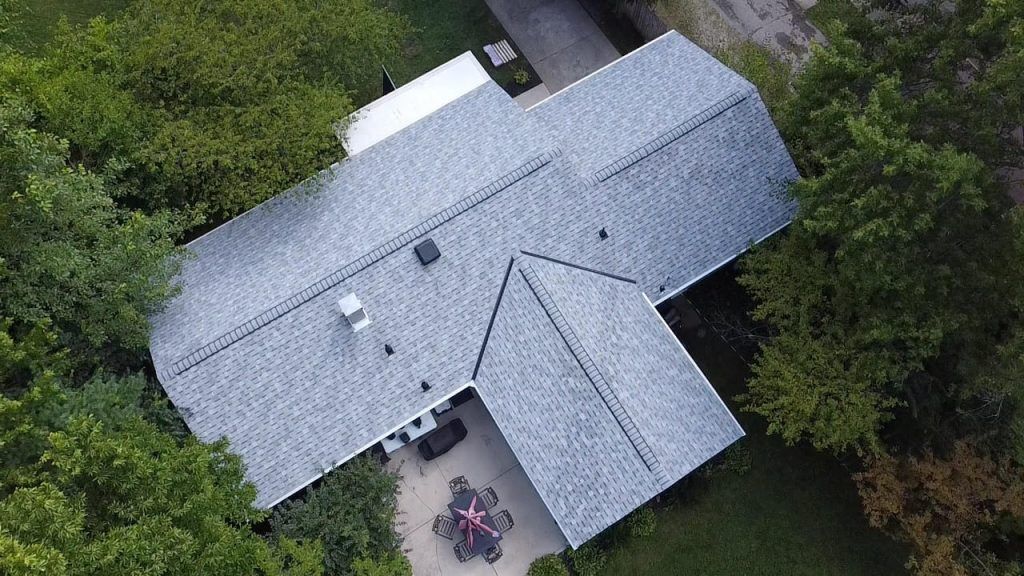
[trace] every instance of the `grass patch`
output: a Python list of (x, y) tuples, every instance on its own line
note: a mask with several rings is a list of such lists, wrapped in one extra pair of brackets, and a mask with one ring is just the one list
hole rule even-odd
[(764, 421), (758, 416), (741, 412), (733, 398), (744, 389), (748, 368), (738, 354), (711, 330), (696, 328), (678, 332), (686, 347), (736, 415), (748, 434), (742, 441), (750, 454), (750, 469), (744, 473), (722, 470), (705, 480), (698, 473), (686, 486), (675, 488), (673, 504), (658, 511), (656, 532), (648, 538), (630, 540), (610, 551), (604, 574), (639, 576), (673, 574), (730, 575), (825, 575), (864, 576), (907, 574), (903, 564), (908, 553), (882, 533), (867, 526), (850, 474), (833, 458), (803, 446), (789, 447), (776, 437), (766, 436)]
[[(413, 79), (466, 51), (471, 51), (496, 82), (510, 92), (517, 92), (539, 84), (539, 79), (518, 48), (514, 46), (519, 58), (499, 68), (492, 66), (489, 59), (483, 51), (482, 46), (504, 39), (510, 39), (483, 0), (382, 0), (382, 4), (406, 16), (417, 30), (407, 39), (401, 60), (387, 65), (395, 82), (400, 85)], [(526, 70), (530, 81), (524, 85), (516, 84), (514, 76), (518, 69)]]

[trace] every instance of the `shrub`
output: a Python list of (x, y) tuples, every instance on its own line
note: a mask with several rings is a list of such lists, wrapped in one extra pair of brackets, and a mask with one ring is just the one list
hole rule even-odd
[(412, 572), (411, 567), (407, 559), (401, 553), (392, 551), (380, 559), (363, 558), (356, 560), (352, 566), (352, 572), (354, 576), (412, 576)]
[(529, 82), (530, 78), (530, 74), (525, 68), (521, 67), (517, 67), (514, 71), (513, 80), (514, 78), (515, 83), (521, 86), (525, 86)]
[(528, 569), (527, 576), (568, 576), (568, 570), (565, 563), (561, 557), (553, 554), (548, 554), (533, 561)]
[(655, 513), (649, 506), (644, 506), (631, 513), (626, 519), (625, 524), (628, 535), (632, 538), (643, 538), (651, 536), (655, 532), (657, 522)]
[(400, 555), (400, 539), (393, 528), (396, 513), (398, 478), (381, 467), (379, 463), (368, 457), (360, 457), (350, 461), (324, 477), (323, 483), (318, 487), (310, 490), (302, 500), (285, 502), (274, 512), (271, 521), (274, 536), (306, 541), (319, 540), (323, 543), (326, 574), (349, 576), (359, 569), (364, 574), (388, 574), (383, 571), (389, 566), (368, 564), (365, 560), (356, 567), (356, 562), (362, 559), (373, 559), (378, 564), (387, 564), (393, 553)]
[(724, 472), (740, 475), (744, 475), (750, 470), (752, 462), (752, 455), (749, 449), (745, 443), (739, 442), (732, 445), (705, 466), (702, 471), (703, 476), (708, 477)]
[(605, 551), (592, 542), (588, 542), (579, 548), (569, 552), (569, 556), (572, 562), (573, 569), (577, 576), (598, 576), (606, 564), (607, 558)]

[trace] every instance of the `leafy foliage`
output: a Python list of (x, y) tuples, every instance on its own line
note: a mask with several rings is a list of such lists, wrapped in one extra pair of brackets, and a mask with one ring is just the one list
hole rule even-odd
[(303, 499), (283, 502), (274, 512), (271, 522), (274, 535), (301, 540), (320, 540), (323, 544), (326, 573), (333, 575), (351, 575), (401, 572), (400, 560), (400, 540), (394, 529), (398, 482), (397, 476), (386, 471), (370, 457), (357, 457), (325, 476), (321, 485), (310, 489)]
[(999, 536), (998, 523), (1024, 518), (1024, 474), (1008, 459), (994, 461), (970, 442), (958, 441), (947, 458), (941, 458), (930, 452), (921, 457), (895, 457), (885, 454), (872, 458), (866, 471), (855, 475), (869, 520), (873, 526), (885, 529), (911, 544), (913, 551), (911, 566), (921, 576), (937, 576), (1008, 573), (1012, 569), (1019, 572), (1021, 565), (1010, 566), (986, 548), (986, 544)]
[(352, 565), (352, 571), (355, 576), (409, 576), (412, 574), (409, 562), (400, 552), (393, 551), (384, 555), (380, 559), (366, 558), (357, 559)]
[(117, 208), (105, 180), (70, 162), (67, 142), (32, 128), (32, 111), (15, 99), (0, 100), (0, 316), (12, 319), (15, 329), (23, 332), (42, 322), (51, 322), (62, 344), (71, 348), (76, 365), (94, 366), (102, 357), (113, 358), (123, 351), (134, 355), (144, 351), (148, 341), (147, 315), (174, 291), (169, 282), (179, 263), (174, 241), (183, 227), (183, 220), (161, 211), (150, 216)]
[[(841, 97), (822, 107), (820, 134), (808, 130), (809, 137), (835, 149), (828, 158), (820, 158), (821, 172), (793, 184), (790, 191), (800, 205), (788, 236), (747, 260), (742, 281), (759, 303), (754, 316), (769, 321), (780, 334), (762, 350), (747, 397), (749, 408), (769, 418), (770, 429), (792, 442), (805, 437), (821, 449), (878, 451), (880, 427), (892, 418), (892, 409), (906, 401), (916, 408), (934, 396), (934, 379), (923, 375), (927, 363), (940, 362), (943, 370), (967, 378), (971, 359), (994, 347), (1022, 280), (1021, 257), (1014, 251), (1016, 228), (1005, 214), (1008, 202), (978, 159), (948, 147), (937, 149), (912, 139), (906, 119), (912, 112), (900, 94), (897, 78), (883, 78), (862, 104)], [(800, 86), (816, 78), (815, 66), (832, 66), (814, 62)]]
[(752, 456), (750, 448), (745, 440), (741, 439), (727, 448), (713, 459), (701, 467), (701, 473), (706, 477), (713, 477), (722, 472), (737, 475), (744, 475), (750, 471), (752, 463)]
[(317, 574), (321, 564), (308, 559), (317, 552), (289, 541), (274, 551), (246, 526), (264, 514), (250, 506), (256, 491), (243, 481), (241, 461), (227, 452), (225, 442), (205, 446), (191, 438), (180, 447), (174, 439), (137, 417), (121, 422), (118, 431), (90, 417), (72, 417), (64, 429), (49, 433), (46, 448), (36, 466), (18, 479), (12, 491), (0, 503), (0, 546), (11, 553), (5, 560), (10, 570), (26, 574), (41, 571), (50, 574), (254, 574)]
[(530, 565), (527, 572), (527, 576), (568, 576), (568, 569), (563, 559), (559, 556), (552, 554), (548, 554), (535, 559)]
[(744, 261), (741, 282), (756, 300), (755, 318), (766, 321), (775, 332), (756, 360), (745, 401), (747, 409), (767, 417), (769, 429), (789, 442), (807, 440), (820, 449), (865, 456), (867, 470), (856, 476), (870, 521), (913, 545), (912, 567), (918, 574), (1018, 574), (1017, 552), (1003, 543), (1018, 536), (1024, 438), (1024, 230), (1021, 209), (1012, 207), (1003, 185), (1008, 169), (1024, 167), (1024, 152), (1012, 135), (1022, 123), (1022, 91), (1007, 80), (1024, 77), (1024, 9), (1019, 1), (959, 0), (953, 3), (856, 3), (828, 0), (822, 13), (834, 19), (828, 27), (830, 46), (818, 49), (795, 85), (795, 93), (776, 117), (805, 178), (789, 188), (799, 208), (787, 234), (753, 251)]
[(568, 555), (571, 562), (574, 574), (578, 576), (597, 576), (602, 573), (603, 568), (607, 562), (607, 554), (602, 548), (592, 541), (591, 541), (574, 550), (570, 550)]
[[(171, 282), (185, 254), (174, 242), (210, 217), (223, 218), (245, 210), (341, 157), (336, 123), (379, 89), (379, 63), (396, 53), (408, 23), (369, 0), (232, 0), (202, 1), (140, 0), (112, 21), (98, 18), (82, 29), (65, 24), (41, 56), (26, 56), (0, 45), (0, 567), (3, 574), (316, 575), (324, 573), (324, 546), (317, 540), (276, 535), (272, 543), (256, 535), (250, 526), (267, 515), (251, 506), (256, 492), (244, 479), (242, 462), (221, 442), (206, 445), (187, 435), (179, 418), (142, 373), (149, 330), (147, 318), (176, 292)], [(358, 553), (343, 568), (363, 576), (392, 576), (411, 572), (393, 530), (395, 480), (385, 476), (375, 485), (369, 475), (342, 479), (346, 491), (372, 502), (351, 532), (331, 532), (332, 553), (342, 546)], [(12, 1), (0, 0), (0, 33), (7, 37)]]
[[(1018, 83), (1024, 72), (1024, 57), (1020, 56), (1024, 41), (1024, 8), (1021, 3), (996, 0), (958, 0), (950, 5), (938, 2), (888, 3), (830, 2), (828, 33), (831, 47), (815, 55), (815, 59), (831, 63), (811, 75), (818, 84), (806, 83), (800, 100), (812, 105), (845, 92), (849, 96), (863, 95), (883, 74), (901, 77), (902, 94), (917, 107), (911, 135), (938, 147), (950, 142), (982, 159), (991, 167), (1024, 164), (1024, 150), (1014, 142), (1013, 131), (1024, 122), (1024, 100)], [(783, 129), (800, 139), (805, 109), (797, 109)]]
[(625, 525), (628, 535), (632, 538), (645, 538), (654, 534), (657, 526), (657, 519), (654, 510), (647, 506), (642, 506), (628, 515), (625, 520)]
[(85, 29), (65, 27), (41, 60), (12, 55), (0, 70), (0, 85), (19, 90), (40, 109), (39, 126), (69, 139), (74, 156), (95, 171), (116, 173), (118, 182), (127, 185), (126, 200), (146, 208), (197, 206), (217, 220), (238, 214), (340, 159), (343, 154), (336, 136), (337, 123), (379, 90), (379, 65), (396, 54), (408, 26), (402, 18), (367, 0), (216, 0), (147, 0), (135, 3), (114, 20), (96, 19)]

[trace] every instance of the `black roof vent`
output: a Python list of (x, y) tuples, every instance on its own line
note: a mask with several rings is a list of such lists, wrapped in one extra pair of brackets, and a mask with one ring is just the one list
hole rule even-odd
[(602, 227), (599, 231), (598, 234), (601, 240), (607, 239), (609, 237), (608, 233), (605, 228)]
[(415, 246), (414, 250), (422, 265), (427, 265), (439, 258), (440, 254), (439, 250), (433, 240), (428, 238), (419, 244)]
[(385, 344), (384, 350), (388, 357), (394, 354), (394, 350), (392, 346), (389, 344)]
[(427, 391), (431, 389), (431, 385), (425, 381), (421, 381), (421, 387), (423, 391)]

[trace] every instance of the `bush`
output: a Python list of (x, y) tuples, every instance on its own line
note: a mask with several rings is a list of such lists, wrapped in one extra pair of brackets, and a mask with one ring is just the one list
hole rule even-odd
[(376, 559), (364, 558), (356, 560), (352, 566), (352, 571), (354, 576), (412, 576), (412, 572), (411, 567), (407, 559), (401, 553), (392, 551), (382, 558)]
[(515, 83), (521, 86), (525, 86), (530, 80), (530, 75), (528, 71), (522, 67), (517, 67), (514, 71), (514, 76), (513, 76)]
[(651, 536), (655, 532), (657, 520), (655, 513), (650, 507), (644, 506), (631, 513), (626, 519), (625, 524), (628, 535), (632, 538), (643, 538)]
[(274, 513), (271, 519), (273, 534), (276, 538), (284, 537), (305, 541), (319, 540), (323, 543), (326, 574), (349, 576), (359, 569), (362, 574), (388, 574), (384, 570), (388, 566), (367, 564), (365, 558), (387, 563), (396, 554), (400, 556), (400, 539), (394, 530), (394, 522), (396, 513), (398, 478), (381, 467), (379, 463), (368, 457), (357, 457), (325, 476), (321, 486), (310, 490), (302, 500), (285, 502)]
[(561, 557), (553, 554), (548, 554), (533, 561), (528, 569), (527, 576), (568, 576), (568, 570), (565, 563)]
[(592, 542), (588, 542), (579, 548), (575, 550), (570, 551), (569, 554), (574, 572), (578, 576), (598, 576), (606, 564), (607, 558), (606, 552)]
[(740, 475), (744, 475), (750, 470), (752, 462), (752, 455), (746, 444), (741, 441), (732, 445), (705, 466), (702, 471), (703, 476), (708, 478), (720, 473), (725, 472)]

